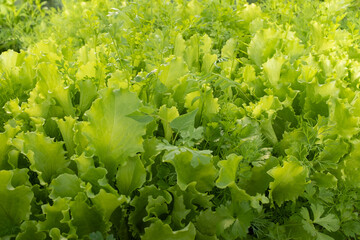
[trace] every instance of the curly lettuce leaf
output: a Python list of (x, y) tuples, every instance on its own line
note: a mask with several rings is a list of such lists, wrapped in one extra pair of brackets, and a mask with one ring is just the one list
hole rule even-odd
[(23, 231), (17, 235), (16, 240), (25, 240), (29, 239), (36, 240), (43, 240), (46, 238), (46, 234), (44, 232), (40, 232), (37, 227), (37, 222), (35, 221), (25, 221), (20, 227), (20, 229)]
[(102, 189), (101, 189), (98, 194), (91, 199), (95, 206), (103, 213), (105, 220), (110, 220), (110, 218), (113, 212), (119, 207), (123, 204), (128, 202), (130, 200), (123, 195), (119, 196), (118, 194), (113, 193), (109, 193)]
[(217, 171), (214, 166), (212, 162), (212, 155), (207, 155), (199, 154), (194, 160), (194, 154), (196, 151), (193, 153), (189, 151), (185, 151), (177, 154), (172, 158), (164, 161), (170, 162), (175, 168), (177, 175), (177, 183), (179, 187), (184, 191), (190, 183), (195, 182), (196, 184), (196, 189), (201, 192), (210, 191), (214, 186), (214, 181), (216, 177)]
[(232, 184), (235, 184), (239, 164), (242, 159), (242, 156), (238, 156), (234, 154), (228, 155), (226, 160), (219, 161), (218, 165), (220, 169), (219, 173), (219, 177), (216, 181), (216, 186), (219, 188), (225, 188)]
[[(0, 173), (0, 224), (0, 237), (3, 237), (17, 233), (18, 230), (21, 224), (24, 220), (28, 220), (31, 213), (31, 206), (30, 204), (34, 196), (34, 195), (29, 186), (27, 186), (31, 184), (28, 181), (27, 171), (12, 171), (2, 170)], [(14, 179), (18, 183), (14, 185)]]
[(152, 185), (143, 187), (139, 190), (140, 194), (139, 196), (135, 196), (131, 202), (130, 205), (136, 208), (130, 212), (129, 219), (129, 223), (133, 230), (133, 234), (136, 235), (143, 233), (146, 227), (150, 226), (150, 223), (157, 219), (157, 216), (164, 213), (169, 213), (168, 204), (170, 204), (172, 200), (172, 196), (168, 191), (159, 189)]
[(296, 162), (292, 161), (285, 161), (282, 167), (280, 166), (275, 167), (268, 171), (269, 175), (274, 178), (274, 181), (269, 183), (270, 189), (270, 198), (280, 206), (286, 201), (290, 200), (295, 201), (304, 191), (307, 183), (306, 181), (307, 173), (305, 168)]
[(182, 240), (184, 239), (189, 240), (193, 240), (195, 239), (196, 231), (194, 225), (190, 222), (185, 228), (175, 231), (174, 232), (168, 224), (164, 224), (162, 221), (158, 220), (150, 225), (149, 227), (145, 229), (145, 233), (142, 237), (143, 240), (150, 240), (154, 239), (165, 240)]
[(67, 88), (58, 70), (54, 64), (44, 63), (40, 63), (37, 67), (39, 78), (40, 78), (37, 84), (37, 88), (39, 89), (40, 93), (44, 95), (44, 96), (49, 95), (56, 100), (56, 103), (60, 105), (66, 115), (74, 116), (75, 114), (71, 99), (69, 88)]
[(61, 173), (65, 171), (70, 162), (69, 160), (65, 159), (65, 153), (62, 142), (57, 142), (41, 133), (35, 132), (30, 132), (24, 133), (22, 132), (12, 141), (14, 146), (20, 150), (23, 154), (27, 156), (30, 162), (30, 169), (38, 173), (40, 182), (43, 185), (50, 183), (53, 178), (57, 176)]
[(65, 116), (64, 119), (54, 119), (56, 122), (63, 138), (65, 143), (66, 148), (68, 157), (72, 156), (75, 152), (76, 145), (74, 141), (75, 131), (74, 129), (75, 125), (77, 119), (70, 116)]
[(0, 133), (0, 143), (1, 141), (0, 148), (0, 170), (7, 169), (9, 169), (11, 167), (8, 161), (9, 159), (9, 154), (11, 150), (12, 146), (11, 145), (11, 140), (20, 130), (20, 126), (15, 125), (14, 127), (12, 123), (5, 125), (5, 132)]
[(40, 221), (38, 222), (38, 226), (39, 230), (44, 231), (55, 229), (61, 233), (68, 233), (71, 231), (69, 223), (70, 221), (70, 205), (69, 207), (70, 199), (68, 198), (55, 198), (51, 206), (48, 202), (48, 204), (44, 204), (41, 206), (45, 219), (44, 221)]
[(49, 184), (49, 189), (51, 192), (49, 196), (50, 198), (55, 199), (59, 197), (62, 198), (68, 197), (72, 199), (74, 199), (77, 194), (84, 191), (85, 185), (76, 175), (72, 174), (64, 173), (53, 179), (50, 185)]
[(108, 88), (99, 91), (100, 97), (93, 103), (90, 109), (85, 114), (88, 119), (88, 123), (83, 125), (81, 130), (83, 135), (86, 137), (89, 142), (90, 146), (94, 148), (96, 154), (99, 158), (100, 162), (103, 163), (108, 172), (108, 176), (112, 178), (115, 176), (118, 165), (124, 163), (128, 156), (135, 156), (136, 153), (143, 151), (143, 140), (142, 136), (146, 134), (146, 129), (147, 121), (137, 121), (135, 117), (131, 117), (128, 115), (135, 113), (139, 108), (141, 104), (135, 93), (132, 93), (126, 90), (115, 90)]
[(87, 198), (84, 193), (79, 193), (73, 202), (69, 203), (72, 218), (70, 224), (70, 225), (76, 229), (76, 235), (80, 238), (86, 238), (90, 233), (98, 231), (102, 233), (106, 233), (109, 229), (111, 224), (107, 221), (105, 221), (104, 216), (101, 211), (94, 206), (89, 206), (87, 202)]
[(136, 189), (140, 187), (145, 183), (146, 179), (146, 171), (142, 162), (138, 156), (132, 158), (128, 158), (126, 162), (118, 167), (118, 170), (116, 176), (116, 185), (120, 193), (125, 195), (129, 195)]

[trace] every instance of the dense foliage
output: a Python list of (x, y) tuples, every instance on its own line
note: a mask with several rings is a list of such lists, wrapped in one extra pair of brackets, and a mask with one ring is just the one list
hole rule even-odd
[[(130, 1), (116, 0), (68, 1), (59, 10), (45, 10), (39, 2), (24, 3), (34, 14), (35, 18), (25, 14), (18, 22), (24, 26), (32, 23), (26, 19), (42, 22), (30, 26), (26, 50), (7, 50), (0, 55), (0, 182), (0, 238), (21, 240), (64, 239), (185, 239), (230, 239), (299, 239), (303, 240), (360, 239), (360, 92), (359, 5), (357, 0), (327, 0), (323, 1), (301, 0), (284, 1), (268, 0), (249, 5), (245, 0), (136, 0)], [(10, 15), (19, 8), (11, 1), (1, 1), (1, 13), (6, 9)]]

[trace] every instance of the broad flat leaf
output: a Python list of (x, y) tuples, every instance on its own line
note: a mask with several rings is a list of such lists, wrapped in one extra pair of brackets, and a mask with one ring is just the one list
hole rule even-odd
[(236, 181), (236, 175), (238, 171), (239, 162), (242, 160), (242, 156), (238, 156), (234, 154), (232, 154), (226, 157), (228, 158), (219, 162), (218, 165), (220, 169), (219, 173), (219, 177), (216, 181), (216, 186), (219, 188), (225, 188)]
[[(34, 65), (36, 65), (36, 58), (38, 57), (31, 54), (27, 54), (24, 50), (19, 53), (9, 49), (0, 55), (0, 71), (2, 74), (3, 79), (8, 79), (12, 81), (8, 86), (8, 83), (2, 84), (3, 90), (10, 85), (12, 87), (16, 87), (15, 91), (20, 90), (25, 90), (29, 89), (34, 86), (34, 80), (36, 72), (35, 73)], [(5, 15), (3, 11), (2, 14), (4, 16), (7, 14), (5, 9)]]
[(50, 198), (55, 199), (59, 197), (62, 198), (68, 197), (73, 199), (78, 193), (83, 191), (85, 187), (85, 185), (76, 175), (72, 174), (65, 173), (60, 175), (57, 178), (53, 179), (48, 189), (52, 191), (51, 192), (49, 196)]
[(90, 109), (85, 114), (88, 118), (89, 124), (84, 125), (82, 129), (82, 133), (88, 140), (91, 146), (95, 149), (95, 153), (108, 171), (108, 174), (111, 179), (114, 177), (118, 165), (124, 162), (127, 157), (132, 156), (139, 152), (143, 152), (143, 148), (142, 144), (143, 140), (142, 136), (146, 133), (146, 128), (147, 122), (143, 122), (137, 121), (127, 115), (129, 115), (137, 111), (140, 106), (140, 101), (135, 94), (122, 89), (120, 90), (115, 90), (107, 88), (99, 92), (100, 98), (95, 101)]
[(154, 223), (152, 223), (149, 227), (145, 229), (145, 233), (142, 237), (141, 239), (144, 240), (151, 240), (155, 239), (162, 240), (193, 240), (195, 239), (196, 231), (194, 225), (190, 222), (189, 225), (182, 229), (177, 231), (173, 231), (169, 225), (163, 223), (159, 220)]
[(78, 156), (79, 155), (83, 154), (87, 149), (89, 145), (89, 142), (87, 138), (82, 134), (83, 130), (88, 123), (89, 122), (81, 122), (77, 121), (75, 124), (74, 129), (75, 130), (74, 137), (73, 139), (76, 147), (75, 150)]
[(197, 109), (177, 117), (172, 122), (171, 120), (170, 126), (175, 129), (179, 131), (190, 131), (194, 129), (195, 119), (195, 117), (198, 111)]
[(27, 156), (30, 162), (30, 169), (38, 173), (40, 182), (43, 186), (44, 185), (51, 182), (51, 180), (66, 169), (70, 161), (64, 158), (65, 152), (63, 148), (63, 142), (55, 142), (50, 138), (45, 136), (41, 133), (35, 132), (28, 132), (26, 133), (19, 133), (13, 141), (13, 145), (17, 147), (21, 152)]
[(12, 186), (12, 179), (16, 173), (12, 171), (1, 170), (0, 173), (0, 231), (0, 237), (2, 237), (16, 233), (22, 222), (29, 219), (31, 206), (30, 205), (34, 195), (30, 187), (25, 185), (29, 185), (27, 178), (27, 172), (25, 171), (19, 172), (20, 176), (25, 174), (26, 177), (20, 177), (26, 181), (22, 181), (22, 185), (16, 187)]
[[(286, 132), (286, 131), (283, 133), (282, 140), (277, 144), (276, 149), (283, 155), (289, 155), (294, 156), (299, 158), (304, 156), (305, 155), (306, 157), (307, 151), (304, 155), (304, 148), (303, 146), (308, 142), (308, 138), (307, 137), (304, 133), (304, 129), (303, 128), (299, 128), (294, 130), (290, 132)], [(316, 135), (316, 131), (313, 129), (309, 129), (308, 134), (309, 132), (310, 136), (315, 136), (311, 138), (313, 139)]]
[(304, 191), (306, 184), (307, 184), (306, 179), (306, 170), (302, 166), (295, 162), (291, 161), (292, 162), (285, 161), (283, 167), (279, 166), (275, 167), (268, 171), (269, 175), (274, 178), (274, 181), (270, 183), (270, 198), (280, 206), (281, 206), (283, 202), (288, 200), (295, 201), (297, 197), (301, 195)]
[(190, 183), (195, 182), (196, 184), (196, 189), (201, 192), (210, 191), (213, 187), (217, 172), (211, 160), (211, 155), (205, 156), (209, 161), (205, 162), (200, 159), (197, 159), (198, 166), (196, 166), (192, 163), (193, 159), (193, 153), (189, 152), (190, 151), (186, 151), (174, 156), (174, 158), (166, 161), (169, 162), (174, 166), (177, 174), (177, 183), (181, 190), (185, 190)]
[(191, 16), (199, 16), (202, 12), (204, 8), (204, 7), (199, 1), (195, 0), (190, 0), (186, 5), (186, 12), (188, 19)]
[(252, 200), (252, 197), (244, 190), (240, 188), (237, 184), (233, 183), (232, 182), (229, 186), (232, 200), (233, 199), (235, 199), (239, 202), (243, 202), (244, 201), (248, 202)]
[(127, 161), (119, 166), (118, 169), (116, 176), (116, 185), (120, 193), (120, 194), (129, 195), (136, 189), (142, 186), (146, 180), (146, 171), (142, 162), (138, 156), (132, 158), (128, 158)]

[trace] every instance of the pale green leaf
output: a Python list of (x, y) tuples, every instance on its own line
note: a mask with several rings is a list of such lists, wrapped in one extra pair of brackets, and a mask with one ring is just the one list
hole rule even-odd
[(51, 192), (49, 196), (50, 198), (55, 199), (59, 197), (62, 198), (68, 197), (73, 199), (79, 193), (77, 192), (81, 192), (84, 190), (85, 186), (81, 180), (76, 175), (72, 174), (65, 173), (60, 175), (57, 178), (53, 179), (48, 189), (52, 191)]
[(173, 59), (166, 65), (162, 65), (160, 68), (159, 78), (160, 80), (167, 88), (171, 89), (179, 83), (179, 78), (185, 75), (188, 71), (188, 69), (182, 57), (177, 57)]
[(68, 157), (70, 157), (75, 153), (75, 149), (76, 145), (74, 141), (75, 129), (74, 129), (76, 121), (76, 118), (74, 118), (70, 116), (65, 116), (64, 119), (55, 119), (56, 122), (60, 130), (62, 136), (64, 140), (67, 152)]
[(65, 153), (62, 142), (55, 142), (50, 138), (45, 136), (41, 133), (35, 132), (19, 133), (16, 138), (12, 141), (14, 146), (16, 146), (21, 152), (27, 156), (30, 162), (30, 169), (38, 173), (41, 184), (44, 185), (51, 182), (52, 178), (56, 177), (66, 169), (69, 164), (69, 160), (65, 159)]
[(37, 68), (38, 70), (38, 74), (40, 78), (39, 82), (37, 84), (38, 88), (43, 95), (47, 95), (48, 94), (55, 99), (57, 103), (61, 106), (65, 114), (68, 115), (74, 116), (75, 114), (71, 99), (69, 88), (66, 88), (64, 82), (61, 77), (55, 65), (47, 63), (40, 63)]
[(283, 167), (279, 166), (275, 167), (268, 171), (269, 175), (274, 178), (274, 181), (270, 183), (270, 198), (279, 205), (281, 206), (284, 202), (289, 200), (294, 201), (303, 193), (306, 185), (307, 184), (306, 179), (307, 174), (305, 169), (297, 163), (292, 161), (291, 162), (285, 161)]
[(196, 184), (196, 189), (201, 192), (210, 191), (214, 185), (214, 181), (216, 177), (217, 172), (211, 160), (210, 161), (211, 156), (204, 156), (209, 160), (206, 162), (204, 162), (199, 159), (196, 160), (198, 164), (197, 164), (196, 168), (192, 163), (193, 159), (193, 153), (189, 152), (190, 151), (186, 151), (174, 156), (174, 158), (166, 161), (170, 162), (174, 166), (177, 174), (177, 183), (181, 190), (185, 190), (190, 183), (195, 182)]
[(145, 135), (147, 122), (140, 122), (128, 116), (137, 111), (141, 104), (140, 101), (135, 94), (125, 90), (115, 90), (108, 88), (99, 91), (100, 98), (95, 101), (90, 109), (85, 114), (88, 118), (89, 124), (85, 124), (81, 130), (83, 135), (88, 139), (90, 146), (94, 148), (96, 154), (104, 165), (108, 172), (109, 177), (111, 178), (115, 175), (117, 166), (125, 161), (126, 157), (133, 156), (139, 152), (143, 152), (143, 140), (142, 136)]
[(229, 186), (230, 184), (235, 183), (236, 179), (236, 175), (238, 171), (239, 162), (242, 160), (242, 156), (238, 156), (234, 154), (232, 154), (226, 157), (228, 158), (219, 162), (218, 165), (220, 169), (219, 173), (219, 177), (216, 181), (216, 186), (220, 188), (225, 188)]
[(120, 196), (113, 193), (109, 193), (102, 189), (101, 189), (99, 193), (94, 197), (91, 199), (94, 204), (97, 208), (103, 212), (104, 217), (107, 222), (110, 218), (115, 209), (119, 207), (123, 204), (129, 201), (128, 200), (125, 196), (122, 195)]
[(275, 56), (263, 64), (264, 73), (265, 73), (269, 81), (273, 86), (277, 86), (280, 79), (280, 75), (282, 66), (285, 62), (285, 58), (281, 55), (279, 56)]
[(39, 230), (46, 231), (50, 229), (54, 229), (55, 228), (59, 230), (59, 232), (69, 232), (69, 227), (70, 229), (69, 223), (70, 215), (69, 211), (70, 209), (69, 205), (70, 199), (62, 198), (58, 198), (54, 200), (52, 205), (48, 204), (45, 204), (41, 206), (43, 214), (47, 217), (44, 221), (39, 221), (38, 224)]

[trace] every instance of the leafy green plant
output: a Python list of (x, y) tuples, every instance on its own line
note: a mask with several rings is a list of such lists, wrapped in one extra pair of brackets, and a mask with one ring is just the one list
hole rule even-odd
[[(349, 0), (339, 1), (259, 1), (255, 4), (230, 0), (162, 0), (152, 1), (95, 0), (91, 1), (62, 1), (63, 9), (46, 12), (38, 1), (38, 15), (47, 19), (45, 24), (35, 28), (27, 48), (19, 52), (8, 50), (0, 55), (0, 101), (3, 111), (0, 118), (0, 238), (13, 239), (236, 239), (356, 239), (360, 237), (359, 200), (360, 118), (359, 68), (357, 2)], [(9, 1), (6, 9), (16, 15), (17, 5)], [(20, 22), (29, 18), (33, 19), (29, 12)]]

